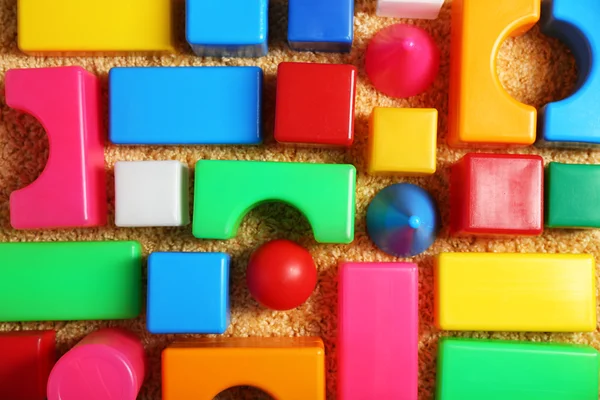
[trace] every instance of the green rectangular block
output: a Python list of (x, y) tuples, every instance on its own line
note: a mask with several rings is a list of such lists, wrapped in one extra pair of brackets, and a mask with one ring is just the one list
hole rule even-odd
[(598, 400), (599, 368), (598, 351), (589, 347), (543, 343), (514, 342), (490, 340), (452, 339), (446, 338), (440, 341), (438, 360), (437, 400)]
[(0, 321), (48, 321), (125, 319), (137, 317), (140, 313), (142, 296), (141, 290), (142, 280), (141, 245), (137, 242), (130, 241), (116, 242), (45, 242), (23, 243), (0, 243)]

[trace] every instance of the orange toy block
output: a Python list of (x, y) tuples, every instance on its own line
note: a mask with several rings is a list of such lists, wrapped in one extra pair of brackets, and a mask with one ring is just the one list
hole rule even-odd
[(324, 344), (320, 338), (301, 337), (297, 338), (205, 338), (189, 342), (175, 343), (162, 352), (162, 366), (163, 400), (211, 400), (221, 392), (235, 386), (252, 386), (263, 390), (275, 399), (290, 400), (325, 400), (325, 359)]
[(496, 1), (474, 0), (453, 0), (452, 7), (451, 58), (448, 145), (455, 147), (467, 147), (477, 145), (496, 147), (533, 144), (536, 137), (536, 125), (537, 113), (535, 108), (521, 103), (512, 98), (502, 86), (496, 71), (496, 60), (500, 46), (507, 37), (521, 35), (531, 28), (540, 18), (541, 0), (506, 0)]

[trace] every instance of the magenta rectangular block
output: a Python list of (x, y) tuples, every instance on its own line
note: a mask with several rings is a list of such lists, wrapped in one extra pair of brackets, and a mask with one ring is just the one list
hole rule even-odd
[(412, 263), (342, 263), (339, 272), (338, 337), (338, 400), (397, 399), (408, 400), (417, 399), (418, 391), (418, 266)]

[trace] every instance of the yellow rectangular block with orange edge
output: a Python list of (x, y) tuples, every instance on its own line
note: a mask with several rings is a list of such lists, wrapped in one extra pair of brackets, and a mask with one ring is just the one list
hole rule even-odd
[(596, 327), (595, 259), (590, 255), (549, 254), (466, 253), (444, 253), (438, 256), (435, 267), (435, 324), (442, 330), (496, 331), (530, 331), (571, 332), (594, 331)]
[(307, 337), (294, 338), (205, 338), (192, 341), (173, 344), (162, 352), (162, 375), (163, 400), (212, 400), (223, 391), (236, 386), (252, 386), (262, 390), (276, 399), (295, 400), (324, 400), (326, 391), (325, 380), (325, 359), (324, 344), (320, 338)]
[(437, 132), (438, 114), (437, 109), (387, 108), (375, 107), (371, 115), (368, 154), (368, 173), (388, 175), (393, 174), (410, 176), (429, 175), (436, 173)]
[(110, 53), (143, 52), (160, 53), (173, 51), (172, 16), (173, 0), (18, 0), (18, 45), (21, 51), (30, 54), (62, 55), (91, 53), (96, 52)]

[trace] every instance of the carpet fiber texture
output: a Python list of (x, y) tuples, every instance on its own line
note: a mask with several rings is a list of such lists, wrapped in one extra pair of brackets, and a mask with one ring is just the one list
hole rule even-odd
[[(444, 251), (473, 252), (508, 252), (587, 253), (600, 256), (600, 231), (547, 230), (541, 238), (475, 239), (450, 238), (447, 232), (449, 167), (465, 153), (446, 147), (449, 73), (450, 5), (447, 0), (439, 19), (432, 21), (404, 21), (418, 24), (431, 33), (440, 47), (442, 56), (441, 71), (433, 86), (425, 94), (406, 100), (390, 99), (374, 90), (364, 72), (364, 53), (370, 38), (383, 27), (400, 21), (375, 17), (376, 0), (356, 0), (355, 45), (350, 54), (320, 54), (291, 52), (286, 44), (287, 1), (270, 0), (270, 53), (261, 59), (206, 59), (195, 57), (183, 39), (183, 5), (176, 2), (178, 47), (176, 54), (159, 57), (134, 57), (56, 58), (29, 57), (19, 52), (16, 42), (16, 0), (0, 0), (0, 77), (3, 86), (4, 73), (11, 68), (80, 65), (102, 77), (106, 96), (108, 71), (115, 66), (257, 65), (265, 70), (265, 144), (257, 147), (121, 147), (106, 145), (106, 163), (108, 171), (109, 226), (99, 229), (30, 232), (13, 230), (9, 223), (9, 194), (34, 181), (43, 169), (48, 155), (47, 139), (41, 125), (33, 118), (8, 108), (2, 96), (0, 102), (0, 241), (138, 240), (142, 243), (145, 255), (154, 251), (221, 251), (231, 253), (233, 262), (231, 287), (232, 319), (226, 336), (321, 336), (326, 342), (328, 399), (336, 396), (336, 340), (337, 266), (340, 261), (395, 261), (376, 249), (365, 232), (365, 214), (368, 203), (380, 189), (397, 182), (413, 182), (429, 189), (439, 203), (444, 227), (438, 240), (428, 252), (414, 259), (420, 266), (420, 304), (419, 387), (420, 399), (433, 399), (438, 337), (453, 336), (588, 344), (600, 349), (600, 334), (492, 333), (463, 333), (441, 332), (433, 326), (433, 256)], [(116, 160), (180, 160), (192, 167), (198, 159), (232, 159), (355, 164), (358, 170), (356, 236), (352, 245), (325, 245), (316, 243), (306, 219), (296, 210), (280, 204), (261, 205), (245, 218), (236, 238), (228, 241), (196, 240), (191, 233), (191, 228), (119, 229), (114, 226), (114, 189), (113, 166)], [(272, 140), (277, 65), (283, 61), (300, 61), (324, 63), (350, 63), (359, 68), (356, 114), (356, 142), (349, 150), (336, 150), (283, 147)], [(438, 173), (427, 178), (375, 177), (366, 174), (366, 150), (369, 115), (374, 106), (433, 107), (440, 111), (438, 161)], [(567, 48), (555, 40), (543, 36), (537, 27), (522, 37), (508, 40), (502, 47), (498, 61), (498, 72), (504, 87), (518, 100), (537, 107), (566, 96), (573, 90), (577, 75), (575, 63)], [(249, 255), (260, 244), (275, 238), (292, 239), (307, 247), (315, 258), (319, 272), (318, 286), (308, 303), (290, 312), (273, 312), (260, 307), (250, 296), (245, 284), (245, 269)], [(59, 353), (64, 353), (85, 335), (103, 326), (124, 326), (140, 335), (147, 349), (151, 368), (139, 399), (160, 399), (160, 352), (177, 338), (173, 335), (150, 335), (145, 328), (145, 316), (135, 320), (6, 324), (0, 324), (0, 330), (56, 329)], [(509, 151), (539, 154), (548, 162), (600, 163), (600, 152), (592, 150), (560, 150), (528, 148)], [(236, 388), (220, 396), (227, 399), (262, 398), (257, 392)]]

